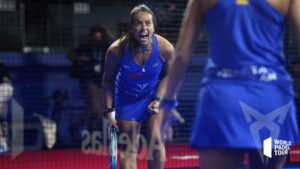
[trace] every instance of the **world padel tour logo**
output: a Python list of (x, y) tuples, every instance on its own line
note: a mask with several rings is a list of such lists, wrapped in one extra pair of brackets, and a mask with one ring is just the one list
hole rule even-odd
[(274, 153), (274, 156), (279, 156), (288, 155), (290, 150), (291, 142), (291, 141), (284, 140), (272, 139), (272, 137), (268, 137), (270, 138), (264, 140), (263, 143), (263, 154), (268, 157), (271, 158)]
[[(268, 157), (270, 158), (272, 155), (272, 143), (274, 143), (274, 153), (277, 155), (284, 154), (285, 150), (287, 150), (282, 147), (291, 143), (290, 142), (282, 140), (278, 140), (277, 138), (279, 137), (280, 131), (280, 127), (283, 123), (289, 110), (291, 106), (291, 102), (284, 105), (268, 113), (262, 113), (256, 110), (250, 106), (241, 101), (240, 100), (240, 105), (243, 111), (246, 120), (249, 125), (250, 132), (255, 143), (257, 147), (261, 159), (264, 164), (266, 164), (268, 160), (263, 157), (263, 154)], [(267, 130), (270, 134), (268, 139), (264, 140), (261, 140), (266, 138), (262, 138), (260, 134), (262, 130)], [(261, 145), (265, 142), (266, 146)], [(272, 142), (272, 138), (274, 138), (274, 142)], [(276, 148), (275, 150), (275, 146), (277, 146)], [(263, 151), (265, 152), (267, 153), (263, 153)], [(288, 143), (286, 144), (283, 143)]]

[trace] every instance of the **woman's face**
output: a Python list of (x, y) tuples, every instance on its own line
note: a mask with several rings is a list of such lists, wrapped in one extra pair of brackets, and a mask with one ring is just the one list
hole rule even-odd
[(154, 28), (153, 19), (151, 14), (147, 12), (138, 12), (135, 16), (135, 18), (132, 24), (132, 32), (137, 42), (143, 45), (146, 45), (152, 42), (152, 38), (154, 33)]

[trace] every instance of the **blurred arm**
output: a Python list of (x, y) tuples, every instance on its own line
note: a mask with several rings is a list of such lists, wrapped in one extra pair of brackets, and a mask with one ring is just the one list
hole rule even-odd
[(201, 8), (200, 0), (190, 0), (186, 9), (181, 27), (179, 36), (175, 50), (176, 57), (171, 61), (169, 72), (169, 79), (167, 85), (166, 91), (163, 98), (170, 100), (175, 100), (178, 91), (184, 74), (189, 63), (191, 58), (195, 42), (196, 42), (203, 20), (203, 14)]
[(162, 44), (160, 48), (161, 54), (163, 58), (165, 61), (163, 70), (161, 78), (159, 85), (159, 87), (156, 95), (161, 97), (163, 94), (166, 88), (167, 83), (169, 79), (168, 68), (171, 63), (170, 62), (174, 57), (175, 56), (174, 49), (173, 45), (170, 42), (163, 38)]
[(291, 23), (293, 26), (295, 37), (296, 42), (297, 42), (298, 55), (300, 58), (300, 11), (299, 13), (300, 7), (300, 0), (292, 0), (291, 5), (290, 3), (289, 19)]

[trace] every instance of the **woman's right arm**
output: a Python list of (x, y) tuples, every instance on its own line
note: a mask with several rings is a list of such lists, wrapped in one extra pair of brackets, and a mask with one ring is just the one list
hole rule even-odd
[[(113, 104), (114, 88), (115, 79), (117, 71), (119, 68), (120, 49), (119, 40), (117, 40), (109, 47), (107, 51), (105, 64), (104, 71), (103, 82), (102, 86), (102, 90), (104, 102), (104, 106), (106, 110), (109, 110), (113, 108)], [(107, 114), (110, 127), (112, 125), (116, 127), (116, 120), (112, 117), (112, 113), (110, 112), (106, 112)]]
[(300, 7), (300, 1), (298, 0), (291, 0), (290, 6), (289, 15), (288, 13), (289, 19), (290, 21), (293, 26), (293, 28), (295, 35), (295, 39), (297, 43), (296, 46), (297, 44), (298, 54), (298, 59), (300, 56), (300, 11), (299, 13)]

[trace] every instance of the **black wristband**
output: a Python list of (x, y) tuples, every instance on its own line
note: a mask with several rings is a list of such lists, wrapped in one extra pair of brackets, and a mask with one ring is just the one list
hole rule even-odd
[(155, 96), (154, 99), (156, 101), (161, 101), (162, 98), (159, 96)]
[(107, 114), (112, 112), (116, 109), (112, 108), (105, 108), (104, 111), (104, 115), (108, 115)]
[(160, 102), (159, 108), (164, 109), (172, 109), (177, 107), (178, 103), (176, 100), (172, 100), (162, 99)]

